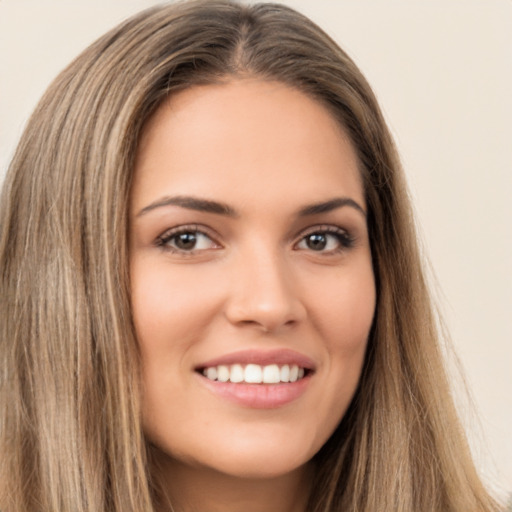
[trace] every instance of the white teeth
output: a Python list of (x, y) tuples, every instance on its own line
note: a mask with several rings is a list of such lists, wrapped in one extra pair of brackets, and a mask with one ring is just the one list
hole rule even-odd
[(216, 380), (217, 378), (217, 368), (215, 367), (208, 367), (205, 374), (208, 379), (212, 380)]
[(231, 366), (230, 379), (231, 382), (236, 383), (243, 382), (244, 380), (244, 370), (242, 366), (238, 364), (236, 364)]
[(244, 378), (245, 382), (250, 383), (262, 383), (262, 367), (254, 364), (250, 364), (245, 367)]
[(222, 365), (205, 368), (202, 373), (207, 378), (212, 381), (239, 383), (243, 382), (254, 384), (273, 384), (293, 382), (303, 378), (305, 374), (305, 370), (297, 365), (290, 365), (286, 364), (282, 366), (274, 364), (263, 366), (252, 364), (244, 366), (240, 364), (229, 365)]
[(263, 383), (269, 384), (278, 383), (280, 382), (280, 372), (279, 367), (275, 364), (273, 365), (265, 366), (263, 369)]
[(230, 370), (227, 366), (219, 365), (217, 368), (217, 379), (221, 382), (228, 382), (230, 378)]

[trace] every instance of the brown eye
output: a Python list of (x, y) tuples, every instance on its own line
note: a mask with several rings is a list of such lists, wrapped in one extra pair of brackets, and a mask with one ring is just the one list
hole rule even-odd
[(184, 253), (212, 249), (219, 247), (212, 239), (211, 237), (201, 231), (194, 229), (183, 229), (181, 230), (171, 230), (158, 238), (157, 245), (169, 251)]
[(327, 245), (328, 241), (328, 236), (323, 233), (314, 233), (305, 237), (305, 242), (308, 248), (315, 251), (321, 251), (325, 249)]
[(331, 228), (316, 231), (312, 231), (304, 236), (297, 244), (296, 248), (300, 250), (304, 250), (327, 253), (334, 253), (341, 250), (350, 248), (353, 244), (353, 240), (346, 231), (335, 227), (329, 227)]
[(178, 234), (173, 237), (174, 245), (177, 248), (183, 250), (190, 250), (194, 249), (197, 243), (197, 238), (198, 238), (196, 233), (187, 232)]

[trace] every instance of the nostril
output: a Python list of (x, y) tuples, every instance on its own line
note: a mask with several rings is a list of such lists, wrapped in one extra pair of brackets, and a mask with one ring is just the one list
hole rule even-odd
[(236, 305), (234, 299), (226, 306), (225, 315), (229, 322), (239, 327), (244, 327), (257, 329), (263, 333), (272, 333), (284, 327), (289, 328), (293, 327), (299, 323), (305, 316), (305, 310), (301, 302), (294, 298), (287, 300), (283, 299), (280, 303), (259, 302), (254, 298), (249, 297), (246, 301), (238, 300)]

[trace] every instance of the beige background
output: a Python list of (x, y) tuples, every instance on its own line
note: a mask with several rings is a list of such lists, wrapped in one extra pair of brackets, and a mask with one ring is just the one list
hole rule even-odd
[[(463, 366), (478, 413), (472, 413), (461, 393), (457, 394), (479, 466), (486, 480), (501, 495), (512, 493), (512, 105), (512, 0), (289, 0), (284, 2), (303, 11), (325, 28), (358, 63), (376, 91), (399, 146), (408, 175), (426, 251), (436, 276), (439, 300)], [(145, 0), (0, 0), (0, 180), (26, 119), (48, 83), (66, 63), (95, 38), (127, 16), (156, 2)]]

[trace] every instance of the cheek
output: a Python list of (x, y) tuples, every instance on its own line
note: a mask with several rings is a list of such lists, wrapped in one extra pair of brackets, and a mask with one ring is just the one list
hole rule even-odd
[(152, 350), (156, 350), (162, 344), (162, 348), (168, 351), (170, 345), (179, 346), (196, 337), (209, 323), (216, 307), (217, 300), (214, 286), (201, 286), (201, 279), (197, 276), (190, 275), (190, 270), (183, 268), (174, 269), (169, 265), (147, 262), (141, 259), (133, 261), (131, 270), (132, 282), (132, 307), (136, 332), (143, 353)]
[(189, 375), (191, 366), (190, 359), (191, 348), (210, 323), (214, 308), (215, 298), (210, 294), (201, 293), (201, 289), (184, 266), (170, 265), (165, 261), (153, 261), (140, 256), (132, 258), (131, 267), (131, 295), (134, 324), (141, 355), (143, 387), (143, 422), (146, 436), (158, 445), (166, 446), (169, 441), (166, 431), (179, 431), (181, 425), (189, 420), (190, 413), (187, 402), (190, 383)]
[(376, 292), (373, 272), (370, 261), (359, 267), (339, 274), (340, 276), (325, 282), (311, 298), (312, 309), (314, 309), (312, 316), (319, 330), (323, 332), (327, 347), (331, 353), (349, 356), (364, 351), (374, 315), (376, 303)]
[(368, 338), (375, 310), (376, 294), (372, 267), (368, 264), (359, 271), (341, 277), (323, 286), (323, 291), (314, 301), (315, 307), (314, 320), (317, 331), (321, 333), (325, 349), (328, 354), (325, 360), (328, 367), (325, 372), (320, 372), (325, 378), (323, 385), (325, 392), (319, 405), (328, 411), (329, 420), (332, 430), (338, 424), (347, 408), (358, 385), (365, 356)]

